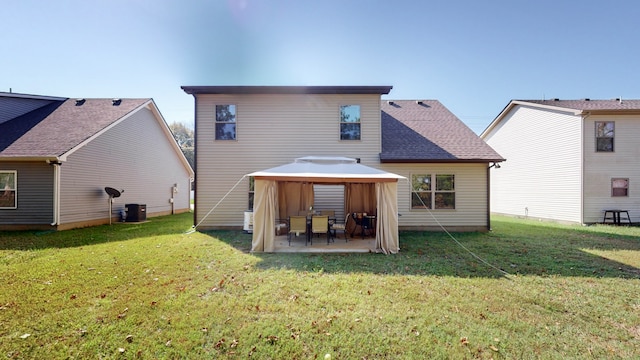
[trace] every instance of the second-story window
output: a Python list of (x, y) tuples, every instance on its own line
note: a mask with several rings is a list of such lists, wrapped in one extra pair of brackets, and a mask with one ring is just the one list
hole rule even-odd
[(215, 140), (236, 140), (236, 105), (215, 105), (216, 112), (215, 127)]
[(614, 152), (614, 122), (595, 122), (596, 149), (597, 152)]
[(340, 140), (360, 140), (361, 138), (360, 106), (361, 105), (341, 105), (340, 108)]

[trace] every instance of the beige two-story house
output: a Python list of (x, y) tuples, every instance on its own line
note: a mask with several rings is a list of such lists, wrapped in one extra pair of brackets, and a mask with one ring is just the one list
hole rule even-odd
[(517, 216), (584, 224), (598, 223), (613, 217), (612, 213), (605, 214), (605, 210), (623, 210), (623, 222), (635, 222), (640, 216), (640, 193), (636, 188), (640, 182), (640, 168), (637, 163), (640, 152), (640, 101), (615, 99), (609, 100), (569, 100), (551, 99), (547, 100), (512, 100), (481, 135), (487, 143), (508, 159), (500, 168), (493, 170), (491, 189), (491, 207), (493, 212)]
[[(436, 100), (382, 100), (381, 96), (390, 94), (392, 86), (182, 86), (183, 91), (195, 97), (196, 172), (194, 221), (199, 229), (239, 229), (243, 227), (243, 213), (253, 207), (253, 179), (244, 175), (260, 170), (279, 166), (307, 156), (342, 157), (356, 159), (360, 164), (406, 177), (397, 183), (398, 228), (437, 230), (442, 228), (473, 231), (489, 229), (489, 167), (504, 159)], [(335, 209), (337, 219), (353, 210), (345, 207), (344, 184), (314, 187), (314, 208)]]

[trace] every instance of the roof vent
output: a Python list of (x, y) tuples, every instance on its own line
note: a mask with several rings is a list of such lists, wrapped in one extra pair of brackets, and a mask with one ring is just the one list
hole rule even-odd
[(418, 100), (417, 99), (416, 104), (421, 105), (425, 104), (424, 103), (422, 100)]
[(87, 99), (81, 98), (77, 99), (76, 100), (75, 105), (78, 106), (80, 106), (84, 104), (86, 100)]
[(119, 106), (121, 104), (122, 100), (118, 98), (114, 99), (112, 99), (112, 105), (115, 106)]
[(394, 101), (388, 101), (389, 106), (390, 105), (394, 105), (395, 104)]
[(585, 98), (584, 101), (590, 101), (590, 98)]
[(560, 99), (558, 98), (554, 98), (553, 101), (560, 101)]

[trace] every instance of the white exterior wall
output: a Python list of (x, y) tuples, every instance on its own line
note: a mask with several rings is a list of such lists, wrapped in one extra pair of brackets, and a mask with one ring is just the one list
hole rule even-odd
[[(487, 163), (447, 164), (386, 164), (381, 165), (381, 169), (404, 176), (408, 180), (398, 180), (398, 197), (399, 229), (423, 229), (438, 230), (442, 224), (447, 230), (486, 230), (488, 221), (487, 202)], [(411, 174), (424, 174), (455, 175), (455, 209), (411, 209)]]
[(76, 223), (100, 219), (108, 219), (108, 196), (104, 190), (106, 186), (125, 190), (121, 197), (114, 199), (113, 208), (114, 217), (127, 203), (146, 204), (146, 211), (149, 216), (155, 213), (171, 213), (171, 187), (178, 183), (178, 193), (174, 194), (175, 211), (187, 211), (190, 206), (189, 200), (190, 181), (189, 174), (171, 145), (152, 111), (147, 108), (143, 108), (113, 127), (70, 155), (61, 167), (60, 196), (60, 224)]
[(491, 211), (497, 213), (570, 222), (582, 222), (582, 140), (582, 120), (581, 116), (555, 111), (545, 111), (531, 107), (516, 105), (505, 117), (498, 126), (485, 136), (485, 141), (496, 151), (506, 159), (499, 169), (491, 168)]
[[(584, 136), (585, 180), (584, 223), (590, 223), (603, 222), (603, 209), (621, 209), (628, 210), (632, 221), (636, 222), (640, 221), (640, 140), (640, 115), (618, 115), (614, 116), (594, 115), (586, 118), (584, 125)], [(595, 152), (595, 121), (613, 121), (615, 125), (614, 152)], [(629, 197), (611, 197), (611, 178), (629, 178)]]
[[(242, 177), (248, 173), (290, 163), (296, 158), (306, 156), (343, 156), (361, 159), (363, 165), (379, 167), (381, 113), (379, 95), (341, 95), (255, 94), (223, 95), (201, 94), (196, 97), (196, 145), (196, 223), (202, 228), (222, 228), (243, 227), (244, 212), (248, 206), (249, 179)], [(361, 105), (361, 140), (340, 141), (340, 124), (339, 105)], [(215, 105), (236, 104), (236, 140), (215, 140)], [(236, 188), (220, 201), (240, 180)]]

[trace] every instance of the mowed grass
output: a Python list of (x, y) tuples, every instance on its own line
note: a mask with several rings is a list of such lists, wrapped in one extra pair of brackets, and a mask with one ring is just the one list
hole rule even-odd
[(238, 359), (324, 359), (327, 353), (334, 359), (495, 359), (640, 358), (640, 228), (603, 226), (579, 227), (494, 217), (492, 232), (451, 234), (465, 247), (509, 276), (476, 259), (444, 233), (401, 232), (401, 253), (394, 255), (370, 254), (250, 254), (251, 235), (233, 231), (186, 233), (193, 222), (190, 213), (153, 219), (143, 224), (120, 224), (59, 232), (0, 232), (0, 357), (34, 359), (86, 358), (145, 359), (225, 358)]

